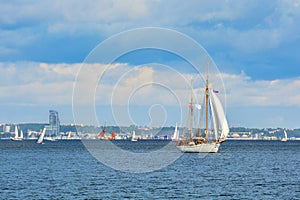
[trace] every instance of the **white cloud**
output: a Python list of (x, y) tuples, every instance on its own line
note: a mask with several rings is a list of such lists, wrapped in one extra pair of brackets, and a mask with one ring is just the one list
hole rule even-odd
[[(180, 120), (169, 109), (171, 107), (186, 112), (186, 107), (190, 97), (190, 78), (195, 77), (195, 89), (196, 101), (201, 103), (203, 99), (203, 87), (205, 82), (194, 74), (182, 73), (166, 66), (158, 65), (131, 66), (125, 63), (117, 63), (112, 65), (92, 64), (87, 64), (83, 67), (88, 67), (88, 72), (83, 74), (78, 80), (81, 84), (82, 93), (78, 92), (79, 104), (86, 109), (95, 103), (100, 115), (101, 120), (105, 120), (109, 115), (112, 105), (116, 119), (122, 120), (120, 113), (127, 114), (129, 106), (131, 114), (140, 111), (138, 108), (149, 112), (153, 106), (158, 106), (164, 109), (168, 110), (168, 118), (175, 120)], [(0, 105), (4, 107), (32, 107), (34, 113), (34, 107), (43, 106), (51, 107), (56, 106), (66, 106), (71, 107), (72, 103), (73, 87), (77, 72), (81, 64), (68, 64), (60, 63), (54, 64), (26, 62), (20, 63), (0, 63), (0, 72), (2, 76), (0, 87), (1, 98), (0, 99)], [(265, 126), (270, 124), (267, 119), (273, 121), (270, 125), (275, 126), (277, 122), (273, 116), (276, 111), (285, 113), (284, 122), (278, 125), (284, 126), (284, 123), (295, 128), (295, 124), (289, 123), (286, 110), (297, 110), (300, 106), (300, 77), (292, 79), (260, 80), (253, 80), (244, 73), (238, 74), (221, 73), (225, 85), (226, 97), (226, 102), (223, 101), (227, 108), (230, 122), (234, 124), (239, 123), (247, 125), (247, 121), (252, 126), (256, 127), (255, 123), (260, 126)], [(250, 112), (251, 116), (260, 115), (264, 118), (259, 124), (253, 119), (242, 117), (242, 112)], [(84, 84), (91, 80), (95, 83), (95, 87), (89, 88)], [(105, 71), (103, 76), (98, 83), (98, 75)], [(84, 115), (84, 122), (91, 123), (88, 117)], [(222, 89), (219, 94), (224, 101), (224, 92)], [(133, 116), (138, 122), (143, 116)], [(213, 80), (210, 85), (216, 89), (214, 82)], [(266, 110), (271, 113), (271, 116), (265, 114)], [(85, 95), (87, 91), (92, 95)], [(96, 94), (96, 102), (93, 102)], [(212, 80), (217, 77), (211, 76)]]
[(41, 63), (31, 62), (2, 62), (0, 65), (0, 73), (3, 75), (0, 81), (0, 85), (22, 85), (30, 83), (50, 82), (51, 83), (55, 82), (55, 83), (59, 82), (72, 81), (74, 80), (74, 76), (78, 69), (81, 64), (68, 64), (64, 63), (54, 64)]
[[(117, 84), (109, 86), (105, 84), (100, 86), (98, 89), (98, 93), (102, 95), (98, 96), (100, 102), (109, 104), (111, 100), (114, 104), (123, 105), (127, 105), (130, 99), (132, 103), (139, 105), (149, 105), (157, 103), (168, 105), (184, 105), (188, 102), (190, 97), (189, 82), (191, 77), (196, 77), (196, 74), (183, 74), (175, 70), (169, 68), (144, 66), (139, 68), (137, 70), (125, 71), (129, 74), (120, 74)], [(225, 92), (226, 90), (226, 102), (227, 106), (284, 106), (300, 106), (300, 95), (296, 92), (300, 90), (300, 78), (271, 80), (253, 80), (244, 73), (238, 74), (230, 74), (222, 73), (221, 76), (224, 82), (225, 91), (223, 91), (218, 82), (212, 81), (212, 87), (221, 90), (220, 94), (224, 101)], [(194, 91), (196, 95), (197, 101), (201, 102), (203, 98), (202, 91), (203, 93), (204, 81), (197, 78)], [(103, 94), (109, 94), (109, 97), (103, 97)], [(217, 79), (217, 77), (212, 77), (213, 79)]]
[(280, 106), (284, 107), (289, 106), (300, 106), (300, 94), (296, 92), (300, 90), (300, 77), (291, 79), (265, 80), (253, 80), (249, 77), (243, 73), (239, 75), (226, 74), (222, 74), (223, 79), (226, 87), (228, 102), (227, 100), (229, 106)]
[[(151, 105), (160, 103), (168, 106), (181, 105), (185, 105), (188, 101), (190, 97), (190, 77), (196, 78), (195, 87), (195, 93), (198, 101), (202, 101), (202, 94), (204, 83), (196, 74), (192, 74), (182, 73), (166, 66), (154, 66), (149, 65), (136, 67), (126, 64), (118, 63), (110, 65), (92, 64), (85, 65), (82, 67), (89, 67), (89, 71), (85, 73), (77, 80), (85, 94), (88, 89), (92, 96), (96, 95), (97, 105), (109, 105), (112, 103), (116, 105)], [(0, 83), (1, 103), (19, 104), (23, 103), (34, 104), (71, 104), (73, 90), (73, 86), (78, 70), (81, 64), (53, 64), (26, 62), (20, 63), (0, 63), (0, 72), (3, 78)], [(222, 73), (221, 76), (224, 81), (227, 101), (226, 102), (227, 106), (300, 106), (300, 86), (300, 78), (271, 80), (253, 80), (244, 73), (238, 74), (234, 74)], [(87, 82), (91, 80), (95, 83), (94, 88), (87, 88)], [(78, 94), (84, 103), (89, 101), (84, 101), (84, 95)], [(220, 90), (219, 86), (215, 87), (213, 80), (212, 87)], [(224, 99), (224, 90), (220, 94)], [(99, 75), (105, 71), (100, 80)]]
[(79, 64), (52, 64), (28, 62), (19, 62), (15, 63), (0, 63), (0, 72), (2, 76), (0, 83), (1, 100), (1, 104), (13, 104), (20, 105), (26, 103), (36, 105), (42, 104), (43, 105), (47, 104), (58, 105), (58, 104), (67, 105), (71, 104), (71, 99), (73, 87), (73, 84)]

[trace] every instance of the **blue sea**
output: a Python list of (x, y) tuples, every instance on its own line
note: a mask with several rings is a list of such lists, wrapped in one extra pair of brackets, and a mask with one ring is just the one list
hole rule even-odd
[[(128, 173), (116, 170), (104, 165), (90, 154), (81, 141), (66, 141), (46, 142), (41, 146), (32, 141), (0, 141), (0, 199), (300, 199), (300, 141), (290, 141), (286, 142), (274, 141), (228, 141), (222, 144), (219, 153), (202, 156), (198, 154), (184, 154), (174, 162), (162, 169), (146, 173)], [(164, 141), (138, 141), (133, 143), (128, 141), (118, 141), (121, 147), (130, 150), (147, 148), (147, 151), (160, 148), (168, 143)]]

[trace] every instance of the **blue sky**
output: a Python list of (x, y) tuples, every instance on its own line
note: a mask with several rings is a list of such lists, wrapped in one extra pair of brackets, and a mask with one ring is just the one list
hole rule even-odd
[[(1, 75), (0, 84), (0, 122), (4, 123), (19, 122), (47, 122), (48, 109), (56, 109), (60, 112), (62, 123), (73, 123), (72, 106), (72, 98), (73, 84), (80, 65), (92, 50), (100, 43), (112, 36), (131, 29), (147, 27), (158, 27), (171, 29), (187, 35), (203, 46), (215, 62), (223, 76), (226, 92), (226, 107), (229, 123), (233, 126), (262, 127), (282, 127), (295, 128), (300, 127), (299, 121), (300, 105), (300, 72), (299, 68), (300, 60), (300, 0), (238, 1), (188, 1), (184, 3), (175, 0), (171, 1), (105, 1), (2, 1), (0, 9), (0, 71)], [(193, 73), (189, 65), (177, 57), (166, 53), (148, 50), (125, 55), (117, 60), (121, 64), (111, 70), (112, 76), (116, 78), (113, 73), (124, 73), (131, 69), (134, 74), (144, 80), (148, 80), (149, 76), (156, 78), (168, 73), (177, 74), (167, 68), (161, 69), (147, 64), (153, 62), (172, 67), (177, 70), (181, 67), (181, 72), (186, 76)], [(179, 119), (175, 116), (178, 111), (175, 105), (166, 103), (165, 111), (156, 105), (163, 99), (156, 99), (146, 105), (137, 105), (134, 116), (139, 116), (134, 122), (141, 125), (149, 125), (149, 116), (142, 116), (150, 108), (156, 112), (166, 112), (168, 117), (166, 125), (174, 125)], [(113, 125), (114, 120), (106, 104), (99, 103), (99, 122), (107, 121)], [(146, 65), (138, 70), (135, 66)], [(128, 81), (136, 81), (128, 76)], [(125, 80), (119, 83), (129, 84)], [(106, 87), (101, 93), (110, 89)], [(104, 102), (99, 96), (99, 102)]]

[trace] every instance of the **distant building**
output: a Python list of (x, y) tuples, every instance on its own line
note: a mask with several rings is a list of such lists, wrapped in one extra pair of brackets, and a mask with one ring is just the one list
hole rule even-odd
[(10, 132), (10, 125), (5, 125), (4, 128), (3, 132), (7, 132), (5, 133)]
[(60, 132), (60, 122), (58, 112), (54, 110), (49, 110), (49, 125), (47, 125), (45, 126), (47, 131), (47, 135), (54, 137), (52, 136), (58, 136)]

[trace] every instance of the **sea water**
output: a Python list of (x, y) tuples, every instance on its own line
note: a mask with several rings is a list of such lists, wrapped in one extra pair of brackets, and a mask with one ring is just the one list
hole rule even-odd
[[(115, 170), (103, 164), (90, 155), (81, 141), (66, 141), (46, 142), (42, 145), (37, 144), (33, 141), (0, 141), (0, 199), (122, 199), (126, 198), (133, 199), (300, 199), (300, 141), (294, 141), (283, 142), (277, 141), (228, 141), (222, 144), (219, 153), (202, 156), (198, 154), (184, 154), (173, 163), (159, 170), (147, 173), (128, 173)], [(135, 142), (125, 141), (117, 141), (122, 148), (128, 148), (129, 151), (137, 149), (141, 151), (146, 147), (147, 151), (160, 148), (165, 145), (167, 141), (139, 141)]]

